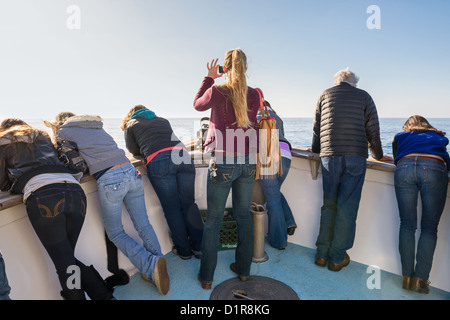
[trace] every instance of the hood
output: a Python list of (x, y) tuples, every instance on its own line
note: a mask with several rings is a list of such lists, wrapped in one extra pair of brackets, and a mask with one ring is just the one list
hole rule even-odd
[(79, 116), (76, 116), (68, 118), (62, 126), (61, 128), (70, 127), (77, 127), (86, 128), (99, 129), (103, 128), (103, 124), (102, 119), (100, 116), (87, 115), (83, 115)]
[(143, 118), (150, 119), (154, 118), (156, 115), (154, 112), (148, 109), (142, 109), (133, 113), (133, 114), (131, 117), (131, 119), (139, 118)]

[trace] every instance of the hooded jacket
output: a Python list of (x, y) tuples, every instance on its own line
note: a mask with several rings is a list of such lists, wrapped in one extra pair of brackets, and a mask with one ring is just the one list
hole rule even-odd
[(114, 140), (103, 128), (103, 123), (101, 118), (97, 116), (84, 115), (82, 116), (76, 116), (68, 118), (58, 131), (57, 134), (58, 139), (75, 142), (81, 155), (88, 166), (90, 174), (94, 174), (98, 172), (129, 161), (124, 151), (120, 149)]
[(157, 151), (170, 147), (180, 146), (184, 148), (184, 144), (176, 137), (168, 120), (157, 116), (154, 113), (147, 109), (143, 109), (134, 113), (130, 121), (128, 122), (124, 131), (124, 135), (127, 149), (135, 156), (142, 156), (146, 158)]
[(29, 180), (35, 176), (46, 173), (71, 173), (69, 169), (59, 160), (58, 154), (49, 137), (37, 130), (27, 135), (13, 138), (13, 134), (10, 130), (0, 136), (0, 190), (18, 194), (22, 193), (24, 187)]

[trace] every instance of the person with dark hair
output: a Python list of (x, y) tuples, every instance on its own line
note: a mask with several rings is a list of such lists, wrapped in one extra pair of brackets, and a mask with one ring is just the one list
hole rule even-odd
[[(448, 171), (450, 167), (450, 159), (447, 148), (449, 141), (444, 132), (436, 129), (422, 116), (414, 115), (406, 121), (401, 132), (396, 135), (393, 142), (393, 152), (396, 166), (395, 175), (395, 190), (400, 216), (399, 249), (401, 259), (403, 279), (403, 288), (426, 294), (429, 293), (429, 276), (437, 240), (438, 225), (446, 202), (448, 183)], [(421, 196), (422, 210), (419, 241), (416, 249), (416, 231), (418, 223), (417, 209), (419, 191)]]
[[(86, 196), (79, 182), (68, 168), (61, 162), (48, 134), (32, 127), (20, 119), (5, 119), (0, 126), (0, 190), (23, 195), (29, 219), (38, 237), (45, 248), (55, 266), (62, 290), (61, 294), (64, 299), (71, 300), (85, 300), (85, 291), (94, 300), (104, 300), (113, 299), (112, 293), (107, 287), (93, 267), (88, 267), (75, 258), (75, 247), (85, 219), (86, 209)], [(68, 280), (72, 274), (71, 270), (75, 266), (79, 266), (81, 275), (81, 287), (69, 285)]]
[(196, 258), (201, 258), (201, 247), (203, 232), (203, 223), (199, 209), (195, 201), (195, 182), (196, 170), (190, 156), (183, 143), (176, 137), (168, 120), (158, 116), (152, 111), (141, 105), (137, 105), (130, 109), (121, 126), (125, 136), (126, 148), (135, 156), (145, 157), (148, 177), (161, 203), (174, 245), (172, 252), (185, 260), (191, 258), (193, 253)]

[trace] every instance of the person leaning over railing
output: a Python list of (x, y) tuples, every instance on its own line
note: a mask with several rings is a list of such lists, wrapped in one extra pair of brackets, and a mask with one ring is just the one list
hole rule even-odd
[[(297, 226), (291, 209), (286, 199), (281, 191), (281, 187), (289, 172), (292, 158), (290, 143), (284, 135), (284, 126), (283, 121), (279, 115), (275, 112), (269, 102), (265, 101), (270, 117), (274, 118), (276, 122), (276, 127), (278, 131), (282, 166), (282, 172), (270, 177), (259, 180), (266, 199), (266, 206), (268, 217), (268, 242), (273, 247), (282, 250), (287, 246), (287, 239), (288, 235), (293, 235)], [(258, 120), (261, 116), (261, 112), (258, 112)]]
[[(105, 285), (103, 279), (99, 278), (93, 267), (88, 267), (75, 258), (75, 247), (85, 219), (87, 202), (85, 194), (78, 180), (73, 176), (71, 171), (59, 159), (58, 154), (49, 136), (46, 132), (36, 129), (19, 119), (5, 119), (0, 126), (0, 190), (22, 195), (31, 224), (54, 264), (62, 290), (61, 294), (64, 299), (71, 300), (85, 300), (85, 290), (92, 300), (106, 300), (113, 299), (112, 293)], [(68, 279), (73, 272), (69, 272), (73, 266), (79, 266), (81, 275), (81, 288), (74, 288), (68, 286)]]
[(203, 233), (203, 224), (200, 212), (195, 200), (195, 184), (196, 170), (191, 158), (183, 143), (176, 137), (168, 120), (158, 116), (152, 111), (141, 105), (137, 105), (131, 108), (122, 123), (121, 129), (123, 130), (127, 149), (135, 156), (140, 156), (145, 158), (148, 177), (160, 201), (167, 222), (169, 227), (174, 245), (172, 252), (185, 260), (190, 259), (193, 253), (196, 258), (201, 258), (201, 245)]
[(392, 157), (384, 155), (380, 138), (379, 122), (376, 107), (372, 98), (366, 91), (356, 88), (359, 78), (349, 69), (338, 71), (334, 77), (335, 85), (322, 93), (318, 100), (313, 123), (313, 129), (312, 152), (320, 153), (323, 184), (323, 204), (321, 208), (320, 228), (316, 244), (317, 248), (315, 264), (324, 268), (328, 262), (328, 270), (339, 271), (351, 262), (347, 252), (353, 245), (355, 237), (357, 215), (367, 166), (368, 148), (375, 160), (392, 161)]
[[(170, 281), (167, 269), (166, 261), (162, 253), (158, 239), (152, 226), (149, 221), (145, 202), (144, 187), (141, 174), (131, 163), (123, 150), (119, 148), (113, 138), (104, 130), (102, 118), (98, 116), (88, 115), (77, 116), (69, 112), (63, 112), (57, 115), (54, 123), (46, 121), (46, 125), (52, 128), (55, 136), (55, 141), (70, 141), (76, 145), (82, 158), (86, 161), (89, 171), (95, 178), (97, 183), (99, 202), (106, 233), (108, 237), (141, 273), (142, 277), (146, 280), (152, 281), (156, 286), (159, 292), (164, 296), (169, 291)], [(122, 206), (125, 205), (135, 228), (143, 242), (142, 244), (138, 243), (126, 233), (122, 224)]]
[[(448, 186), (448, 171), (450, 167), (450, 159), (447, 148), (449, 141), (444, 132), (436, 129), (422, 116), (414, 115), (407, 120), (403, 127), (403, 132), (396, 134), (393, 143), (393, 152), (396, 166), (395, 173), (395, 190), (400, 215), (399, 250), (401, 259), (403, 279), (403, 288), (426, 294), (429, 293), (429, 284), (428, 280), (431, 269), (433, 257), (437, 241), (437, 235), (438, 225), (445, 206)], [(422, 209), (420, 233), (417, 249), (415, 236), (418, 223), (417, 209), (419, 191), (422, 199)]]

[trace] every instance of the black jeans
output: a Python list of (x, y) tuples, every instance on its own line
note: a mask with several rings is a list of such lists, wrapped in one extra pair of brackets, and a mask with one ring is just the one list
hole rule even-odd
[(69, 291), (74, 288), (68, 288), (68, 280), (74, 273), (68, 267), (79, 266), (81, 274), (81, 287), (93, 300), (102, 299), (110, 299), (112, 295), (101, 278), (92, 266), (88, 267), (76, 259), (74, 255), (76, 244), (84, 222), (86, 211), (86, 197), (84, 192), (80, 185), (71, 183), (58, 183), (44, 186), (33, 192), (28, 198), (26, 202), (26, 207), (29, 219), (38, 237), (49, 255), (55, 266), (56, 270), (63, 292)]

